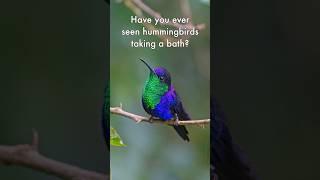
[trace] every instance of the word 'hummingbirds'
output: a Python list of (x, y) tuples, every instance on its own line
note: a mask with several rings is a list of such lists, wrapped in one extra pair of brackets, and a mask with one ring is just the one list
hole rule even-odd
[[(151, 118), (155, 117), (159, 118), (164, 121), (172, 120), (173, 119), (177, 121), (180, 120), (189, 120), (191, 119), (184, 109), (180, 98), (176, 92), (171, 82), (171, 77), (169, 72), (165, 68), (159, 67), (155, 67), (153, 70), (144, 60), (140, 59), (148, 68), (150, 70), (149, 77), (145, 84), (142, 96), (142, 104), (144, 109), (147, 113), (151, 115)], [(183, 140), (189, 141), (188, 132), (185, 126), (181, 125), (173, 125), (174, 128)]]

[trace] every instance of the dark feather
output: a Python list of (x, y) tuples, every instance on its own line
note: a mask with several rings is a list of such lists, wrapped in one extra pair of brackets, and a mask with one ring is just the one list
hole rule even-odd
[[(174, 113), (177, 114), (179, 120), (189, 120), (191, 119), (185, 110), (177, 94), (177, 102), (178, 102), (174, 109)], [(186, 141), (190, 141), (190, 140), (188, 136), (189, 133), (186, 127), (181, 125), (177, 126), (173, 126), (176, 131), (180, 136), (180, 137)]]
[(225, 122), (225, 117), (221, 109), (214, 98), (211, 105), (211, 115), (212, 123), (210, 123), (211, 133), (211, 165), (213, 170), (212, 175), (217, 175), (219, 180), (257, 180), (257, 179), (253, 171), (248, 162), (247, 158), (237, 145), (234, 144), (231, 135), (227, 126)]
[(186, 141), (190, 141), (189, 137), (188, 136), (188, 132), (185, 126), (180, 125), (178, 126), (173, 126), (176, 131), (182, 139)]

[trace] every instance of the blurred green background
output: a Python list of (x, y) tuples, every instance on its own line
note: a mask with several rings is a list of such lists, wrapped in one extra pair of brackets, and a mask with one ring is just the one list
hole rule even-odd
[[(108, 63), (108, 18), (107, 5), (103, 0), (85, 1), (80, 0), (62, 1), (43, 1), (37, 0), (23, 1), (16, 1), (0, 2), (0, 21), (1, 25), (0, 72), (0, 144), (11, 145), (31, 142), (33, 127), (39, 132), (40, 140), (40, 152), (49, 157), (57, 160), (100, 172), (106, 172), (108, 168), (108, 155), (101, 129), (101, 113), (105, 88), (109, 72)], [(40, 172), (16, 166), (0, 166), (0, 179), (17, 180), (25, 179), (40, 180), (49, 180), (58, 179)]]
[[(144, 84), (149, 75), (149, 71), (145, 65), (138, 59), (141, 58), (148, 62), (152, 67), (159, 66), (165, 67), (171, 74), (172, 81), (183, 102), (186, 109), (193, 119), (209, 118), (210, 90), (210, 47), (209, 43), (210, 33), (210, 7), (206, 4), (200, 1), (190, 1), (192, 9), (194, 23), (205, 23), (206, 27), (198, 36), (190, 37), (190, 48), (157, 48), (153, 50), (149, 48), (131, 48), (130, 43), (131, 39), (137, 41), (139, 38), (159, 42), (159, 38), (152, 36), (136, 36), (126, 37), (121, 35), (121, 29), (142, 29), (142, 25), (136, 24), (130, 24), (130, 16), (134, 14), (124, 4), (111, 1), (111, 30), (110, 34), (111, 40), (111, 59), (110, 63), (111, 73), (111, 106), (118, 106), (121, 102), (124, 109), (137, 114), (147, 116), (143, 109), (141, 102), (141, 97)], [(198, 127), (188, 126), (191, 141), (187, 143), (182, 140), (171, 127), (161, 125), (144, 123), (136, 124), (131, 120), (121, 117), (115, 115), (111, 115), (111, 126), (115, 127), (122, 138), (127, 147), (111, 147), (111, 173), (114, 180), (130, 179), (135, 180), (162, 180), (166, 179), (175, 180), (205, 180), (209, 179), (209, 163), (210, 152), (209, 148), (210, 142), (208, 125), (205, 129)], [(144, 2), (162, 14), (163, 17), (182, 17), (179, 5), (179, 1), (149, 1)]]

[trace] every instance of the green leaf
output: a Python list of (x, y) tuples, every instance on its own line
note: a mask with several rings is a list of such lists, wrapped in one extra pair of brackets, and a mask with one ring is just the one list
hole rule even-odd
[(126, 146), (123, 142), (120, 136), (117, 132), (113, 127), (110, 127), (110, 145), (113, 146), (122, 147)]

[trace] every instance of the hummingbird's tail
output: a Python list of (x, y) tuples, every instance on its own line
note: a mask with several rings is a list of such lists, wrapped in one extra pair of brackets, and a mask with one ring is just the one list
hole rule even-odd
[[(179, 120), (189, 120), (191, 119), (184, 109), (182, 104), (180, 101), (175, 109), (175, 113), (177, 114)], [(186, 141), (190, 141), (189, 137), (188, 136), (189, 133), (186, 127), (182, 125), (178, 125), (180, 126), (173, 126), (176, 131), (182, 139)]]
[(173, 126), (176, 131), (182, 139), (186, 141), (190, 141), (189, 137), (188, 136), (188, 132), (185, 126), (180, 125), (178, 126)]

